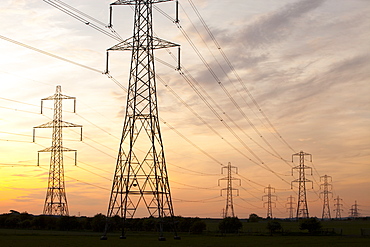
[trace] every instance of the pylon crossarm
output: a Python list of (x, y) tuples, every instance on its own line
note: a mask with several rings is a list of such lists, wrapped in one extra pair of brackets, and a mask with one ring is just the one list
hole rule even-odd
[(145, 43), (141, 42), (147, 39), (145, 38), (140, 38), (143, 39), (139, 41), (140, 45), (138, 47), (137, 42), (134, 41), (133, 37), (127, 39), (108, 49), (106, 50), (109, 51), (126, 51), (139, 50), (146, 51), (149, 49), (161, 49), (174, 47), (178, 47), (181, 45), (168, 41), (155, 37), (153, 37), (153, 42), (149, 48)]
[[(149, 1), (137, 0), (118, 0), (114, 2), (109, 5), (129, 5), (144, 4), (148, 4)], [(150, 1), (152, 4), (164, 2), (172, 1), (174, 0), (154, 0)]]
[[(57, 149), (59, 150), (65, 152), (77, 152), (77, 150), (72, 149), (64, 147), (61, 147)], [(40, 152), (50, 152), (56, 150), (56, 148), (52, 147), (50, 147), (37, 151)]]
[(40, 128), (53, 128), (53, 125), (54, 121), (50, 121), (50, 122), (45, 123), (35, 127), (33, 127), (33, 129)]
[(78, 127), (82, 128), (82, 125), (79, 125), (64, 121), (53, 121), (52, 119), (52, 121), (42, 124), (38, 126), (32, 128), (52, 128), (56, 126), (57, 123), (57, 127)]
[(229, 190), (227, 188), (223, 188), (223, 190), (222, 188), (220, 192), (222, 193), (219, 195), (223, 196), (223, 195), (222, 191), (227, 190)]
[(41, 99), (42, 101), (44, 100), (48, 100), (63, 99), (74, 99), (75, 101), (76, 97), (73, 97), (61, 94), (54, 94), (54, 95)]
[(63, 125), (61, 126), (64, 127), (78, 127), (82, 128), (82, 125), (74, 124), (69, 122), (63, 121), (61, 121)]

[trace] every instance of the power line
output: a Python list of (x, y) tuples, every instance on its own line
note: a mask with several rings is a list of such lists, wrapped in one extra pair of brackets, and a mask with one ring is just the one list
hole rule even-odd
[[(33, 50), (50, 56), (60, 59), (60, 58), (60, 57), (41, 50), (21, 43), (7, 38), (3, 36), (0, 36), (0, 38), (4, 38), (3, 39), (13, 43)], [(102, 72), (99, 70), (97, 70), (87, 66), (82, 66), (82, 67), (90, 69), (100, 73)], [(67, 59), (61, 59), (62, 60), (68, 62), (72, 62), (74, 64), (78, 65), (80, 64), (71, 61)], [(115, 80), (111, 75), (107, 74), (109, 76), (107, 77), (113, 80), (113, 81)], [(123, 86), (119, 83), (115, 83), (118, 85)], [(271, 171), (274, 173), (272, 170)], [(116, 82), (118, 82), (117, 80)], [(283, 178), (282, 180), (284, 180)]]
[[(268, 150), (261, 145), (257, 142), (251, 137), (241, 128), (234, 121), (230, 119), (236, 127), (244, 133), (248, 138), (262, 149), (271, 155), (283, 161), (289, 166), (291, 167), (291, 164), (279, 154), (258, 130), (254, 124), (252, 122), (246, 114), (244, 118), (245, 118), (249, 124), (262, 139), (268, 146), (273, 152), (273, 153)], [(200, 38), (208, 49), (211, 54), (218, 65), (228, 79), (231, 85), (232, 85), (236, 86), (232, 83), (230, 78), (214, 54), (209, 47), (208, 42), (206, 42), (192, 21), (186, 13), (184, 9), (183, 10), (184, 12), (187, 17)], [(192, 5), (193, 9), (197, 12), (199, 18), (203, 21), (202, 23), (206, 26), (203, 19), (200, 15), (198, 11), (196, 9), (194, 5)], [(253, 111), (253, 110), (250, 105), (246, 102), (245, 97), (241, 97), (249, 108)], [(209, 29), (207, 29), (212, 36), (214, 38), (212, 34)], [(239, 90), (236, 90), (237, 93), (240, 94)], [(227, 94), (232, 98), (233, 98), (231, 94)], [(218, 45), (217, 48), (222, 49)], [(224, 87), (222, 83), (222, 87)], [(261, 123), (263, 123), (262, 120)]]
[[(0, 38), (10, 42), (24, 47), (38, 52), (47, 55), (61, 60), (67, 62), (77, 65), (81, 67), (86, 68), (92, 70), (96, 72), (103, 73), (99, 70), (80, 64), (64, 58), (55, 55), (41, 50), (22, 43), (5, 37), (0, 35)], [(262, 162), (262, 165), (254, 161), (247, 156), (242, 152), (240, 151), (234, 146), (229, 142), (227, 143), (231, 146), (241, 154), (254, 163), (260, 166), (265, 169), (269, 170), (270, 171), (276, 175), (282, 180), (287, 183), (289, 183), (278, 175), (277, 173), (270, 169), (267, 165)], [(254, 154), (242, 140), (231, 130), (230, 126), (226, 125), (225, 125), (225, 121), (224, 124), (233, 134), (242, 144), (245, 147), (249, 150)], [(122, 88), (124, 88), (119, 82), (108, 73), (105, 73), (106, 75), (118, 85)], [(221, 117), (219, 116), (220, 121), (223, 121)], [(259, 159), (257, 156), (256, 157)]]
[(193, 9), (197, 15), (199, 19), (203, 25), (219, 51), (227, 63), (229, 67), (234, 74), (253, 103), (274, 131), (273, 133), (276, 133), (283, 143), (285, 143), (294, 153), (295, 151), (294, 150), (286, 141), (273, 125), (252, 95), (245, 85), (244, 81), (241, 78), (235, 69), (233, 65), (229, 59), (226, 55), (213, 34), (206, 23), (194, 4), (192, 0), (188, 0)]
[(2, 39), (12, 43), (26, 48), (51, 57), (67, 62), (84, 68), (87, 69), (100, 73), (104, 73), (102, 71), (79, 63), (73, 61), (59, 56), (53, 54), (36, 48), (25, 44), (14, 40), (1, 35), (0, 34), (0, 39)]
[[(110, 190), (104, 187), (100, 186), (99, 186), (94, 183), (95, 184), (87, 182), (86, 182), (79, 179), (77, 179), (67, 175), (65, 175), (65, 177), (81, 183), (89, 185), (103, 190), (108, 190), (108, 191)], [(36, 166), (41, 169), (48, 170), (48, 169), (41, 166)]]

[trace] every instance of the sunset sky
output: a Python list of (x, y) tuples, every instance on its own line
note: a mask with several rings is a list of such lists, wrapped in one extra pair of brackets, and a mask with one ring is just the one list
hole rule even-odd
[[(266, 218), (266, 210), (263, 206), (264, 187), (275, 187), (276, 205), (272, 216), (284, 218), (289, 216), (286, 206), (288, 196), (298, 197), (296, 183), (291, 190), (290, 182), (298, 178), (297, 170), (292, 174), (292, 167), (299, 165), (296, 158), (292, 164), (292, 154), (302, 151), (312, 154), (313, 162), (306, 161), (306, 165), (312, 167), (313, 175), (307, 169), (307, 178), (313, 182), (313, 190), (308, 183), (307, 199), (310, 216), (321, 217), (323, 204), (320, 187), (320, 176), (331, 175), (333, 187), (330, 208), (335, 209), (333, 199), (338, 196), (343, 199), (342, 216), (347, 216), (351, 206), (357, 201), (360, 215), (370, 215), (370, 49), (370, 2), (366, 0), (239, 0), (218, 1), (202, 0), (180, 0), (180, 28), (157, 10), (154, 11), (154, 31), (158, 37), (181, 45), (181, 64), (193, 87), (172, 67), (156, 62), (159, 113), (175, 214), (185, 216), (220, 217), (226, 202), (225, 192), (221, 197), (220, 190), (226, 187), (225, 181), (217, 182), (227, 174), (221, 174), (221, 167), (229, 162), (239, 170), (233, 177), (241, 179), (241, 186), (235, 181), (234, 187), (240, 191), (234, 198), (235, 214), (240, 218), (247, 218), (252, 212)], [(106, 214), (125, 111), (126, 92), (117, 84), (127, 87), (131, 52), (111, 52), (109, 66), (110, 73), (117, 83), (100, 72), (105, 70), (106, 50), (118, 42), (40, 0), (2, 0), (0, 7), (0, 213), (7, 213), (11, 209), (38, 215), (42, 213), (47, 188), (50, 153), (42, 153), (37, 167), (37, 151), (51, 145), (51, 129), (36, 129), (36, 143), (32, 142), (32, 128), (49, 121), (53, 115), (51, 101), (44, 103), (45, 111), (40, 115), (40, 99), (53, 95), (57, 85), (61, 85), (63, 94), (77, 98), (77, 114), (73, 113), (73, 101), (63, 101), (63, 120), (83, 125), (83, 141), (79, 143), (79, 130), (63, 129), (64, 146), (78, 150), (78, 161), (75, 167), (72, 153), (65, 153), (64, 164), (67, 196), (70, 214), (92, 216), (98, 213)], [(109, 18), (109, 0), (63, 0), (68, 4), (106, 24)], [(113, 27), (124, 39), (132, 36), (133, 12), (129, 6), (116, 6), (113, 11)], [(171, 55), (177, 54), (177, 49), (171, 49), (171, 54), (165, 50), (159, 50), (155, 53), (158, 58), (175, 67), (177, 63)], [(171, 17), (175, 18), (175, 2), (155, 4)], [(137, 217), (148, 216), (140, 211)], [(194, 11), (194, 5), (199, 12), (202, 19)], [(209, 35), (202, 20), (213, 35)]]

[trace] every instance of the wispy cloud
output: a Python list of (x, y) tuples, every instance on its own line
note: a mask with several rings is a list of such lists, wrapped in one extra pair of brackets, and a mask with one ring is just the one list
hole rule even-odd
[(265, 45), (273, 43), (278, 42), (290, 34), (295, 25), (297, 24), (298, 20), (304, 16), (311, 11), (315, 10), (322, 5), (326, 1), (320, 0), (303, 0), (287, 5), (279, 10), (262, 16), (252, 23), (248, 25), (246, 29), (240, 33), (239, 38), (245, 40), (244, 44), (248, 47), (255, 48), (261, 48)]

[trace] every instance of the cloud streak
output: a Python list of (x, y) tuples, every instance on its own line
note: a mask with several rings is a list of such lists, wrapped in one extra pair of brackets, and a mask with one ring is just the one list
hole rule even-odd
[(272, 44), (280, 41), (289, 35), (297, 24), (300, 18), (304, 17), (305, 15), (321, 6), (325, 1), (321, 0), (303, 0), (287, 5), (281, 9), (277, 11), (264, 15), (260, 17), (246, 28), (240, 35), (239, 40), (245, 40), (244, 44), (248, 47), (253, 48), (262, 48), (266, 45)]

